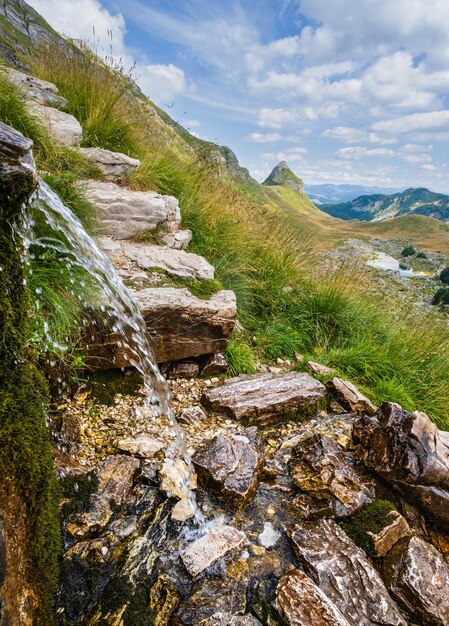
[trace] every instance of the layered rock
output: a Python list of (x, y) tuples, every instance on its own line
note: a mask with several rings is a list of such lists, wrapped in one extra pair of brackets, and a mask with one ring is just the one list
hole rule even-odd
[(58, 88), (52, 83), (29, 75), (11, 68), (5, 68), (9, 80), (20, 88), (25, 98), (42, 105), (48, 105), (52, 106), (63, 107), (67, 105), (68, 101), (58, 94)]
[(96, 147), (94, 148), (80, 148), (79, 152), (93, 162), (99, 169), (102, 173), (105, 179), (113, 182), (120, 179), (136, 170), (140, 166), (140, 161), (125, 154), (111, 151)]
[(325, 519), (312, 525), (295, 527), (291, 536), (294, 549), (301, 564), (307, 573), (318, 585), (323, 592), (338, 608), (348, 622), (362, 626), (405, 626), (406, 624), (394, 602), (390, 597), (380, 577), (363, 552), (348, 537), (333, 520)]
[(293, 481), (301, 490), (319, 501), (314, 507), (319, 510), (320, 508), (336, 517), (347, 517), (363, 506), (371, 502), (374, 497), (374, 488), (366, 479), (356, 472), (349, 462), (348, 456), (335, 441), (324, 435), (305, 433), (292, 451), (291, 474)]
[(248, 540), (243, 532), (239, 531), (232, 527), (228, 526), (220, 526), (214, 528), (208, 533), (193, 543), (181, 553), (181, 559), (188, 573), (194, 578), (198, 576), (209, 568), (219, 560), (226, 556), (232, 556), (241, 550), (248, 544)]
[(296, 414), (301, 411), (312, 414), (325, 396), (325, 386), (305, 372), (289, 372), (287, 373), (267, 373), (241, 376), (227, 380), (222, 385), (206, 391), (202, 399), (203, 404), (211, 410), (225, 414), (246, 424), (266, 424), (277, 420), (287, 413)]
[(193, 455), (192, 460), (200, 483), (204, 488), (213, 492), (222, 500), (235, 508), (241, 508), (254, 496), (259, 482), (259, 476), (263, 466), (263, 458), (261, 440), (256, 428), (251, 428), (242, 431), (231, 437), (220, 433), (211, 441), (207, 443)]
[(341, 379), (336, 377), (326, 383), (327, 388), (338, 400), (343, 407), (353, 413), (372, 415), (374, 415), (376, 409), (369, 399), (364, 396), (353, 384), (348, 381), (344, 381)]
[(74, 116), (49, 106), (44, 106), (36, 103), (30, 104), (31, 111), (42, 122), (49, 133), (58, 143), (68, 146), (79, 146), (83, 138), (83, 131), (81, 126)]
[(418, 537), (413, 537), (401, 541), (389, 552), (383, 563), (383, 574), (392, 595), (413, 619), (414, 623), (442, 626), (449, 624), (449, 568), (438, 551), (432, 546)]
[(359, 444), (358, 455), (365, 465), (388, 481), (392, 486), (435, 519), (443, 523), (449, 523), (449, 433), (438, 430), (425, 413), (403, 411), (399, 405), (391, 403), (384, 403), (375, 418), (363, 416), (354, 423), (353, 434), (355, 442)]
[(166, 233), (174, 233), (178, 231), (181, 216), (178, 202), (173, 196), (164, 196), (152, 191), (132, 191), (121, 187), (111, 182), (85, 181), (84, 185), (87, 198), (97, 209), (101, 222), (101, 231), (103, 235), (107, 235), (119, 239), (129, 239), (143, 232), (163, 227)]

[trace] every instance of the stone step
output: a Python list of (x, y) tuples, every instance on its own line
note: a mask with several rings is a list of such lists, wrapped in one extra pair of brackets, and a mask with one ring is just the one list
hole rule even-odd
[(124, 153), (110, 151), (102, 148), (94, 148), (80, 148), (79, 152), (93, 162), (102, 172), (106, 180), (113, 182), (130, 173), (136, 170), (140, 164), (140, 160), (130, 157)]
[[(225, 350), (236, 320), (236, 299), (233, 291), (222, 291), (215, 293), (208, 301), (194, 297), (187, 288), (147, 288), (133, 292), (139, 304), (155, 349), (155, 356), (158, 363), (174, 361), (221, 352)], [(88, 347), (88, 365), (94, 369), (104, 369), (130, 367), (129, 353), (118, 336), (109, 335), (93, 341)]]
[(148, 230), (154, 230), (159, 227), (163, 227), (166, 233), (174, 234), (178, 231), (181, 217), (178, 200), (171, 196), (164, 196), (152, 191), (134, 191), (123, 188), (112, 182), (103, 182), (90, 180), (83, 182), (87, 197), (97, 210), (101, 221), (100, 228), (101, 234), (121, 239), (129, 239)]
[(189, 280), (212, 280), (214, 276), (214, 268), (201, 256), (183, 251), (157, 245), (133, 243), (126, 241), (118, 241), (108, 237), (101, 237), (98, 241), (103, 250), (107, 253), (116, 268), (122, 276), (128, 277), (132, 272), (141, 271), (147, 272), (157, 267), (171, 277)]
[(34, 115), (44, 124), (49, 134), (53, 137), (55, 141), (63, 145), (72, 147), (81, 145), (83, 137), (83, 131), (81, 125), (75, 117), (56, 108), (50, 107), (33, 102), (29, 104), (29, 108)]
[(12, 68), (4, 68), (9, 80), (19, 87), (27, 100), (33, 101), (39, 104), (44, 105), (63, 107), (68, 105), (68, 100), (58, 94), (58, 88), (52, 83), (29, 75)]
[(305, 372), (288, 372), (286, 373), (267, 373), (251, 375), (244, 375), (227, 380), (220, 386), (206, 390), (202, 398), (202, 402), (205, 407), (217, 412), (222, 413), (247, 424), (263, 425), (274, 422), (280, 419), (287, 413), (297, 413), (301, 411), (314, 412), (325, 396), (326, 392), (324, 385)]

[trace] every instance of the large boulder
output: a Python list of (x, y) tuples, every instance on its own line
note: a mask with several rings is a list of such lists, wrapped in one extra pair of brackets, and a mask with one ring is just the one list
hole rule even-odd
[(349, 457), (335, 441), (325, 435), (305, 432), (301, 437), (298, 443), (292, 450), (292, 458), (290, 466), (290, 472), (294, 483), (304, 492), (322, 502), (321, 507), (326, 508), (336, 517), (347, 517), (374, 499), (374, 490), (367, 480), (358, 474), (350, 463)]
[(309, 577), (298, 569), (292, 569), (280, 579), (276, 591), (275, 606), (286, 626), (351, 626), (335, 605)]
[(396, 600), (412, 618), (414, 623), (418, 623), (426, 626), (447, 626), (449, 622), (449, 568), (438, 551), (432, 546), (417, 536), (401, 541), (389, 552), (383, 563), (383, 574), (391, 593)]
[(52, 83), (29, 75), (11, 68), (5, 68), (9, 80), (21, 89), (26, 99), (36, 102), (42, 105), (48, 105), (52, 106), (63, 107), (67, 105), (68, 101), (58, 94), (58, 88)]
[(314, 413), (325, 395), (325, 386), (305, 372), (288, 372), (286, 373), (266, 373), (251, 375), (244, 375), (227, 380), (222, 385), (205, 391), (202, 398), (203, 405), (212, 410), (229, 416), (246, 424), (253, 424), (262, 425), (282, 419), (285, 414)]
[(99, 241), (102, 248), (108, 255), (116, 268), (123, 277), (132, 279), (133, 274), (139, 276), (143, 270), (147, 276), (153, 271), (160, 271), (173, 278), (188, 280), (212, 280), (214, 276), (214, 268), (202, 257), (196, 254), (157, 245), (134, 243), (127, 241), (117, 241), (107, 237), (101, 237)]
[(108, 181), (115, 181), (136, 170), (140, 164), (140, 160), (130, 157), (125, 154), (96, 147), (94, 148), (80, 148), (79, 152), (93, 162), (103, 174), (104, 178)]
[(49, 133), (57, 142), (66, 146), (79, 146), (83, 138), (83, 131), (81, 125), (75, 117), (56, 108), (41, 105), (36, 103), (32, 103), (29, 108), (35, 116), (42, 122)]
[(237, 509), (243, 507), (255, 494), (259, 481), (259, 475), (263, 467), (263, 458), (261, 440), (256, 428), (249, 428), (231, 436), (220, 433), (202, 447), (193, 455), (192, 459), (200, 484), (206, 489), (216, 493), (219, 498)]
[(164, 196), (152, 191), (132, 191), (121, 187), (111, 182), (90, 181), (83, 181), (87, 198), (97, 209), (101, 222), (100, 227), (101, 233), (119, 239), (129, 239), (143, 232), (163, 228), (166, 233), (174, 233), (178, 231), (181, 217), (178, 201), (173, 196)]
[(294, 550), (305, 571), (316, 583), (324, 593), (336, 606), (350, 624), (356, 626), (407, 626), (396, 605), (389, 595), (380, 577), (368, 560), (364, 552), (354, 544), (344, 532), (333, 520), (325, 519), (306, 526), (296, 526), (290, 534)]
[(363, 415), (354, 423), (353, 430), (354, 441), (358, 444), (358, 456), (363, 463), (387, 481), (409, 500), (426, 511), (431, 517), (445, 524), (449, 523), (449, 433), (439, 430), (424, 413), (403, 411), (399, 405), (391, 403), (384, 403), (374, 419)]

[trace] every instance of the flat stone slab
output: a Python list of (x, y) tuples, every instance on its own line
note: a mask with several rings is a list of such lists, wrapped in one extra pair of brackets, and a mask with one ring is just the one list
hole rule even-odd
[(188, 573), (194, 578), (209, 568), (215, 563), (224, 557), (234, 555), (248, 545), (249, 541), (244, 533), (230, 526), (221, 526), (213, 529), (207, 534), (197, 540), (181, 553), (181, 559)]
[(106, 180), (110, 181), (114, 181), (136, 170), (140, 164), (140, 160), (130, 157), (124, 153), (110, 151), (102, 148), (94, 147), (96, 148), (80, 148), (79, 152), (96, 164), (103, 174)]
[(30, 110), (41, 120), (48, 131), (58, 143), (68, 146), (79, 146), (83, 138), (83, 131), (81, 125), (75, 117), (58, 109), (33, 102), (30, 105)]
[(123, 188), (111, 182), (92, 181), (83, 181), (87, 198), (96, 208), (101, 219), (100, 229), (101, 233), (119, 239), (129, 239), (143, 232), (163, 226), (167, 233), (177, 232), (180, 224), (181, 214), (177, 199), (171, 196), (164, 196), (152, 191), (134, 191)]
[(336, 606), (350, 624), (364, 626), (407, 626), (397, 606), (390, 596), (377, 572), (368, 560), (364, 552), (353, 543), (342, 529), (332, 519), (324, 519), (313, 524), (295, 527), (291, 536), (294, 550), (306, 573), (310, 575), (323, 592)]
[(201, 400), (204, 406), (216, 412), (222, 413), (245, 423), (266, 424), (275, 421), (286, 413), (296, 413), (302, 410), (313, 413), (325, 395), (326, 391), (323, 384), (305, 372), (288, 372), (286, 373), (266, 373), (251, 375), (244, 375), (225, 381), (222, 385), (205, 391)]
[(132, 243), (127, 241), (116, 241), (106, 237), (101, 237), (98, 242), (110, 258), (119, 273), (123, 271), (129, 273), (136, 270), (143, 270), (148, 273), (153, 270), (159, 270), (174, 278), (189, 280), (212, 280), (214, 276), (214, 267), (199, 255), (167, 247), (149, 244)]
[(29, 75), (12, 68), (4, 68), (9, 80), (21, 89), (26, 99), (31, 100), (43, 105), (54, 105), (62, 107), (68, 105), (68, 100), (58, 94), (58, 88), (52, 83)]

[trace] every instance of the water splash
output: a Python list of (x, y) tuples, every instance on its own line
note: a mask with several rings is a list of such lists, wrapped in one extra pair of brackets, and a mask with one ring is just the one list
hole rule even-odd
[(168, 386), (155, 361), (154, 352), (148, 336), (147, 328), (136, 299), (125, 285), (110, 260), (100, 249), (93, 238), (88, 235), (80, 221), (43, 180), (32, 200), (32, 208), (43, 216), (46, 222), (58, 236), (37, 236), (34, 228), (35, 224), (31, 211), (25, 212), (23, 229), (20, 233), (27, 254), (31, 246), (54, 250), (61, 255), (61, 262), (65, 262), (69, 267), (76, 266), (83, 268), (91, 276), (99, 290), (101, 311), (111, 322), (113, 330), (119, 334), (130, 355), (130, 365), (134, 366), (143, 376), (145, 393), (145, 406), (141, 410), (150, 419), (166, 416), (175, 435), (173, 442), (165, 451), (168, 460), (181, 459), (187, 464), (188, 472), (179, 487), (184, 497), (190, 501), (195, 511), (195, 519), (197, 523), (202, 523), (202, 516), (196, 504), (193, 493), (190, 487), (193, 471), (186, 447), (185, 431), (178, 424), (170, 407), (170, 394)]

